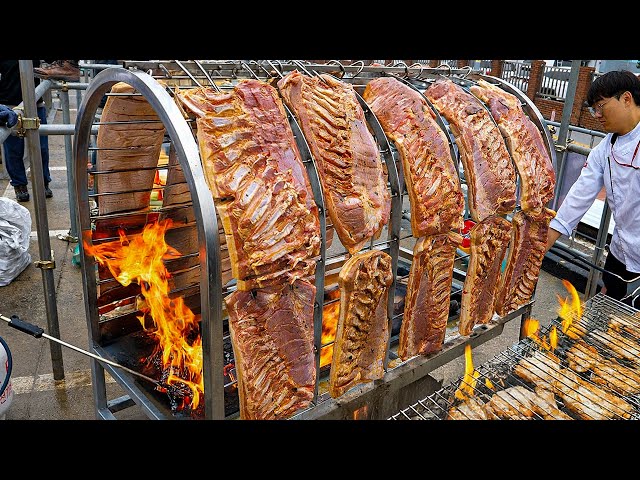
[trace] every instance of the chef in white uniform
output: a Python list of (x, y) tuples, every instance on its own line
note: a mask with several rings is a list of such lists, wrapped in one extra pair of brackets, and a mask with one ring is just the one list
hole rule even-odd
[(603, 293), (629, 304), (635, 299), (634, 307), (640, 308), (640, 79), (631, 71), (611, 71), (597, 78), (592, 84), (587, 94), (586, 102), (592, 115), (599, 120), (607, 134), (602, 141), (591, 150), (579, 177), (569, 190), (550, 225), (547, 242), (547, 251), (563, 233), (569, 237), (604, 186), (615, 224), (603, 272)]

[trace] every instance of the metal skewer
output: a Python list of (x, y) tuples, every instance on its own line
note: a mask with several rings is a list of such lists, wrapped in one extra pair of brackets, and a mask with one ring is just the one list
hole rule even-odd
[(9, 318), (1, 314), (0, 315), (0, 319), (5, 321), (12, 327), (22, 332), (27, 333), (37, 338), (43, 337), (100, 361), (124, 370), (132, 374), (155, 384), (165, 389), (166, 386), (161, 384), (159, 381), (117, 363), (94, 354), (68, 343), (44, 333), (43, 329), (22, 320), (18, 316), (14, 315)]

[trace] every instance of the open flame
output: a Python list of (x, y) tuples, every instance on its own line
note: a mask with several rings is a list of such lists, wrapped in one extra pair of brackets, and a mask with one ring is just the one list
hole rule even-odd
[(474, 368), (472, 359), (471, 348), (470, 344), (465, 344), (465, 374), (458, 388), (455, 392), (455, 399), (464, 400), (474, 395), (475, 385), (480, 374)]
[[(170, 274), (165, 267), (164, 260), (180, 256), (179, 252), (167, 244), (164, 239), (165, 232), (170, 228), (173, 222), (169, 219), (163, 222), (147, 223), (142, 233), (127, 239), (123, 229), (119, 231), (120, 240), (94, 245), (84, 244), (85, 250), (101, 264), (107, 266), (114, 278), (125, 287), (133, 282), (139, 284), (144, 301), (141, 308), (143, 315), (138, 317), (144, 329), (146, 316), (151, 318), (155, 327), (146, 331), (158, 339), (158, 345), (152, 357), (157, 353), (161, 352), (163, 370), (170, 372), (166, 381), (167, 385), (186, 385), (191, 391), (191, 409), (197, 408), (204, 391), (202, 342), (199, 333), (198, 319), (185, 304), (181, 297), (169, 298), (169, 282)], [(186, 339), (192, 339), (192, 343), (188, 343)]]
[[(558, 294), (559, 307), (557, 312), (560, 319), (562, 320), (561, 325), (562, 332), (574, 339), (578, 338), (584, 334), (583, 329), (573, 325), (575, 321), (580, 319), (584, 310), (584, 306), (574, 286), (567, 280), (563, 278), (562, 282), (564, 286), (570, 294), (570, 299), (563, 298)], [(523, 325), (523, 335), (537, 342), (542, 349), (554, 351), (558, 344), (558, 333), (555, 326), (550, 327), (548, 338), (541, 338), (539, 335), (539, 321), (533, 318), (527, 318)]]
[(325, 295), (325, 304), (323, 308), (322, 329), (321, 344), (325, 346), (321, 349), (320, 360), (320, 367), (330, 364), (332, 360), (333, 348), (337, 330), (337, 325), (339, 317), (340, 304), (339, 300), (341, 291), (337, 288), (327, 292)]
[(584, 307), (574, 286), (567, 280), (563, 279), (562, 282), (564, 286), (570, 294), (571, 299), (562, 299), (559, 295), (557, 296), (560, 304), (558, 311), (558, 315), (562, 320), (562, 329), (563, 333), (567, 334), (570, 338), (575, 339), (581, 337), (584, 333), (581, 328), (573, 328), (572, 325), (581, 318), (584, 310)]

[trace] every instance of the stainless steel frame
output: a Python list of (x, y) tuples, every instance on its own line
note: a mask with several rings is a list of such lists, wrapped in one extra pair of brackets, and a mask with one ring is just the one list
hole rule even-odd
[[(107, 68), (96, 74), (87, 90), (77, 115), (74, 148), (73, 176), (78, 207), (76, 214), (82, 242), (91, 242), (91, 216), (87, 183), (87, 167), (93, 123), (100, 100), (116, 82), (124, 82), (134, 87), (152, 106), (165, 126), (187, 180), (197, 221), (200, 256), (200, 289), (205, 388), (205, 413), (207, 419), (225, 419), (223, 363), (223, 331), (220, 244), (214, 202), (205, 182), (198, 149), (192, 131), (168, 92), (151, 74), (170, 75), (167, 66), (172, 70), (189, 69), (184, 78), (251, 77), (265, 78), (265, 72), (275, 75), (298, 68), (300, 64), (261, 64), (257, 62), (157, 61), (153, 62), (125, 62), (125, 68)], [(447, 343), (442, 351), (428, 357), (415, 357), (393, 368), (388, 368), (389, 359), (393, 357), (390, 340), (384, 379), (355, 388), (338, 399), (320, 398), (316, 384), (316, 397), (311, 408), (295, 415), (293, 419), (328, 418), (353, 418), (354, 412), (366, 404), (372, 404), (381, 418), (398, 408), (386, 394), (405, 389), (431, 378), (429, 372), (463, 354), (466, 344), (477, 346), (500, 334), (506, 322), (521, 315), (523, 324), (530, 314), (533, 301), (489, 325), (476, 326), (471, 336), (458, 338)], [(172, 418), (135, 383), (140, 381), (122, 371), (92, 359), (92, 375), (97, 418), (114, 419), (114, 412), (135, 404), (140, 405), (150, 419)], [(387, 251), (392, 258), (394, 271), (393, 292), (395, 288), (399, 261), (411, 263), (412, 255), (408, 249), (400, 249), (403, 191), (393, 150), (376, 117), (358, 93), (358, 98), (387, 168), (392, 200), (392, 208), (386, 239), (371, 242), (369, 247)], [(322, 232), (322, 253), (316, 269), (317, 293), (314, 314), (314, 326), (317, 366), (321, 347), (322, 307), (326, 271), (340, 267), (347, 257), (338, 255), (329, 262), (326, 258), (326, 223), (324, 202), (314, 161), (299, 127), (292, 114), (287, 110), (289, 120), (309, 176), (320, 213)], [(113, 360), (110, 350), (101, 345), (94, 260), (81, 247), (83, 284), (91, 352)], [(346, 82), (364, 78), (363, 71), (370, 77), (390, 73), (401, 75), (418, 69), (411, 67), (368, 67), (354, 65), (340, 67)], [(128, 392), (124, 397), (109, 401), (106, 393), (105, 370)], [(419, 72), (466, 74), (469, 70), (427, 69), (420, 67)], [(309, 66), (312, 72), (336, 72), (336, 64)], [(525, 101), (539, 127), (544, 125), (536, 108)], [(389, 323), (393, 320), (393, 295), (390, 295), (388, 306)], [(457, 271), (458, 278), (466, 273)], [(554, 145), (548, 144), (551, 153)]]

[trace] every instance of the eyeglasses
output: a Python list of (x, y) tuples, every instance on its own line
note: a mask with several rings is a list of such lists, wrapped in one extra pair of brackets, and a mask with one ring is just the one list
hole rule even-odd
[(614, 145), (611, 146), (611, 156), (618, 165), (625, 167), (630, 167), (636, 169), (640, 169), (640, 166), (635, 166), (634, 167), (633, 162), (640, 147), (640, 141), (639, 141), (635, 148), (631, 161), (632, 162), (628, 164), (619, 162), (615, 157), (613, 149)]
[(604, 105), (605, 105), (609, 102), (614, 98), (619, 99), (623, 92), (621, 92), (606, 100), (606, 101), (596, 105), (592, 107), (593, 106), (588, 106), (587, 108), (590, 114), (594, 117), (598, 114), (602, 115)]

